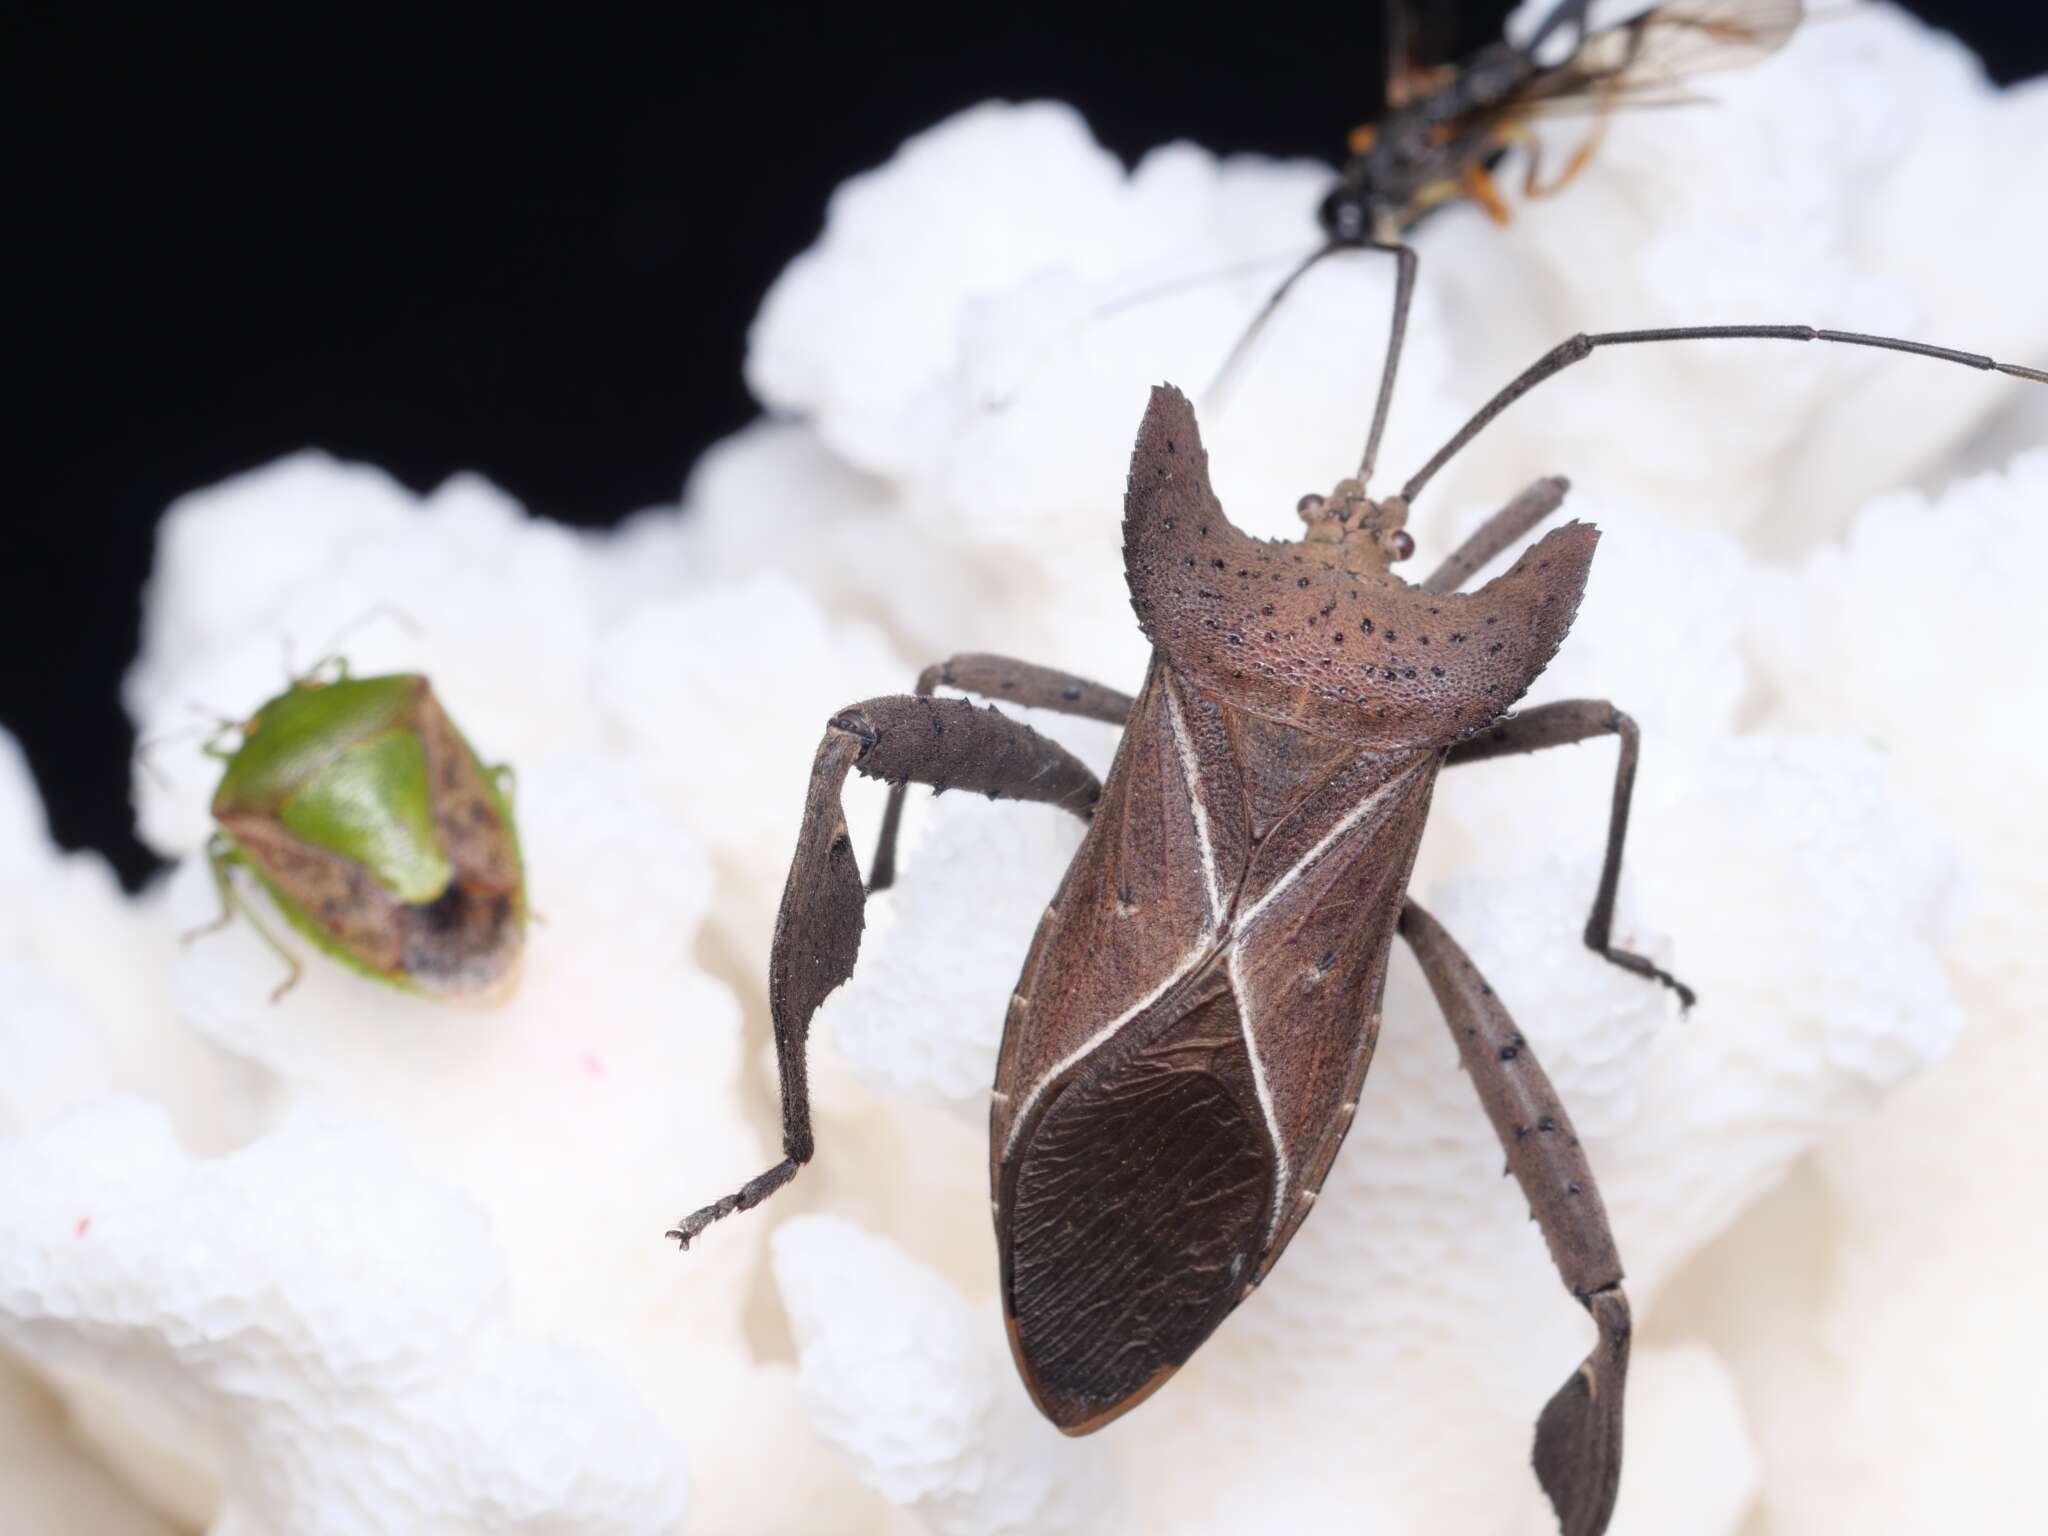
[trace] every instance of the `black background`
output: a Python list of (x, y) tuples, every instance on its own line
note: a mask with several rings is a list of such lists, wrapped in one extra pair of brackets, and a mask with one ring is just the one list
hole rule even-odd
[[(24, 739), (61, 843), (103, 848), (132, 884), (150, 865), (128, 832), (129, 731), (115, 690), (134, 649), (153, 520), (174, 496), (309, 444), (383, 466), (417, 490), (475, 468), (545, 515), (596, 524), (674, 497), (696, 452), (753, 414), (739, 376), (745, 329), (769, 281), (818, 231), (829, 190), (944, 115), (989, 97), (1058, 97), (1078, 104), (1101, 141), (1126, 158), (1180, 136), (1217, 150), (1330, 157), (1378, 101), (1378, 21), (1372, 4), (1265, 5), (1231, 11), (1042, 3), (907, 10), (682, 4), (600, 17), (440, 10), (378, 21), (365, 12), (175, 10), (153, 19), (75, 7), (10, 14), (3, 47), (9, 190), (12, 497), (0, 588), (0, 723)], [(2048, 71), (2048, 21), (2010, 0), (1925, 1), (1914, 9), (1963, 36), (2002, 82)], [(1460, 53), (1497, 34), (1505, 5), (1469, 4), (1444, 31)]]

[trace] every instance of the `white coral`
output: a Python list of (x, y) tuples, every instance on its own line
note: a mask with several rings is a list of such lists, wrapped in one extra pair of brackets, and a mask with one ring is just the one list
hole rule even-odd
[[(1147, 384), (1203, 384), (1279, 267), (1097, 315), (1148, 284), (1305, 248), (1328, 170), (1160, 149), (1126, 174), (1066, 108), (985, 106), (940, 126), (835, 198), (824, 237), (774, 288), (755, 327), (748, 377), (777, 412), (704, 455), (684, 499), (606, 538), (567, 534), (469, 478), (417, 499), (378, 473), (307, 454), (190, 498), (166, 516), (129, 703), (146, 737), (252, 707), (351, 619), (383, 603), (419, 622), (363, 624), (343, 644), (359, 672), (421, 667), (482, 753), (514, 762), (536, 912), (522, 992), (496, 1014), (452, 1015), (320, 963), (274, 1008), (275, 959), (243, 928), (179, 948), (212, 899), (197, 862), (213, 765), (173, 739), (136, 785), (145, 834), (184, 863), (164, 888), (124, 901), (96, 860), (52, 853), (12, 745), (0, 766), (0, 1340), (59, 1390), (86, 1437), (139, 1493), (70, 1527), (148, 1530), (146, 1504), (216, 1530), (899, 1531), (1543, 1530), (1548, 1517), (1525, 1461), (1533, 1413), (1587, 1346), (1418, 975), (1400, 953), (1360, 1117), (1313, 1217), (1278, 1270), (1163, 1393), (1098, 1438), (1066, 1441), (1036, 1417), (1009, 1364), (996, 1303), (981, 1124), (1005, 995), (1080, 826), (1044, 808), (912, 796), (900, 886), (873, 904), (861, 967), (813, 1032), (819, 1155), (790, 1191), (676, 1257), (660, 1226), (763, 1167), (777, 1139), (762, 964), (813, 744), (826, 716), (953, 650), (1005, 650), (1134, 687), (1146, 661), (1118, 564), (1120, 487)], [(2048, 1182), (2030, 1132), (2048, 1072), (2029, 1002), (2043, 991), (2045, 611), (2031, 586), (2048, 553), (2048, 452), (1925, 496), (1903, 491), (2041, 439), (2013, 380), (1841, 348), (1732, 343), (1602, 354), (1517, 405), (1430, 489), (1414, 523), (1424, 563), (1535, 474), (1564, 471), (1604, 536), (1578, 626), (1532, 697), (1609, 696), (1642, 724), (1645, 746), (1617, 931), (1700, 989), (1692, 1015), (1579, 945), (1611, 792), (1611, 742), (1454, 772), (1442, 784), (1415, 886), (1499, 987), (1571, 1106), (1603, 1180), (1641, 1322), (1618, 1532), (2006, 1529), (2031, 1498), (2044, 1337), (2032, 1295)], [(1506, 238), (1467, 211), (1431, 223), (1385, 468), (1410, 470), (1492, 389), (1571, 330), (1785, 319), (1905, 333), (2040, 362), (2048, 313), (2025, 304), (2048, 205), (2010, 193), (2048, 175), (2048, 90), (1994, 91), (1965, 53), (1888, 9), (1811, 26), (1768, 66), (1713, 81), (1722, 109), (1630, 117), (1567, 195), (1522, 206)], [(1389, 273), (1363, 256), (1320, 268), (1202, 423), (1223, 503), (1255, 533), (1288, 533), (1295, 498), (1346, 471), (1370, 407)], [(75, 1454), (0, 1477), (57, 1500), (90, 1475)], [(1101, 769), (1115, 732), (1046, 715), (1033, 720)], [(858, 785), (848, 808), (865, 858), (879, 797)], [(8, 1388), (33, 1433), (56, 1440), (45, 1407)]]
[[(834, 1217), (802, 1217), (783, 1225), (775, 1242), (777, 1280), (801, 1350), (800, 1378), (807, 1405), (821, 1434), (851, 1456), (864, 1477), (894, 1503), (915, 1508), (936, 1532), (1035, 1536), (1114, 1527), (1120, 1513), (1101, 1444), (1072, 1445), (1038, 1415), (1009, 1369), (998, 1309), (967, 1304), (945, 1281), (883, 1242)], [(865, 1320), (858, 1331), (841, 1324), (850, 1311)]]
[(0, 1338), (52, 1367), (102, 1371), (181, 1415), (187, 1433), (216, 1447), (224, 1496), (215, 1532), (524, 1531), (655, 1535), (674, 1528), (685, 1505), (685, 1477), (659, 1424), (619, 1377), (579, 1344), (524, 1337), (513, 1327), (509, 1278), (483, 1212), (449, 1188), (420, 1178), (384, 1134), (292, 1123), (235, 1154), (197, 1163), (180, 1150), (161, 1110), (116, 1098), (0, 1148), (0, 1183), (17, 1191), (0, 1218)]

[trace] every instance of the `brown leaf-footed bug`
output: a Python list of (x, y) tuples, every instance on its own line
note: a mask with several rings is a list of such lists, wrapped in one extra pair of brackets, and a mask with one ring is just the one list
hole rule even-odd
[[(1604, 1531), (1618, 1494), (1630, 1318), (1621, 1265), (1587, 1157), (1529, 1042), (1455, 940), (1405, 893), (1436, 779), (1444, 768), (1612, 735), (1620, 742), (1604, 860), (1584, 935), (1589, 949), (1690, 1003), (1684, 984), (1611, 940), (1639, 743), (1633, 721), (1605, 700), (1556, 701), (1509, 715), (1571, 628), (1599, 536), (1582, 522), (1554, 529), (1476, 593), (1458, 589), (1562, 503), (1566, 482), (1543, 478), (1511, 500), (1419, 585), (1392, 570), (1414, 547), (1404, 527), (1414, 499), (1447, 461), (1524, 392), (1605, 346), (1719, 338), (1830, 341), (1903, 351), (2048, 384), (2048, 373), (1927, 344), (1793, 325), (1689, 327), (1573, 336), (1508, 383), (1398, 493), (1375, 502), (1366, 491), (1387, 417), (1415, 262), (1404, 246), (1389, 351), (1359, 474), (1299, 503), (1308, 530), (1299, 542), (1253, 540), (1232, 525), (1212, 492), (1192, 406), (1172, 387), (1155, 388), (1138, 432), (1126, 492), (1123, 558), (1133, 606), (1154, 653), (1139, 697), (1003, 656), (962, 655), (922, 673), (916, 695), (875, 698), (832, 715), (818, 750), (770, 956), (770, 1000), (781, 1079), (785, 1159), (670, 1231), (685, 1246), (713, 1222), (771, 1196), (813, 1155), (804, 1051), (811, 1015), (855, 966), (866, 898), (839, 801), (850, 770), (892, 785), (870, 889), (891, 884), (901, 795), (910, 781), (1049, 803), (1089, 820), (1086, 836), (1037, 930), (1009, 1007), (990, 1107), (990, 1170), (1003, 1306), (1021, 1379), (1044, 1414), (1069, 1434), (1098, 1429), (1154, 1392), (1269, 1272), (1313, 1205), (1351, 1123), (1376, 1040), (1391, 946), (1398, 934), (1414, 952), (1564, 1282), (1598, 1327), (1597, 1343), (1537, 1419), (1534, 1468), (1568, 1536)], [(989, 707), (931, 696), (940, 685), (1125, 726), (1105, 784), (1056, 744)]]

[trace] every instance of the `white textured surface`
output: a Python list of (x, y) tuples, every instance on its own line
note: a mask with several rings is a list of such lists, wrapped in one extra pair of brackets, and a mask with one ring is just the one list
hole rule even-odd
[[(1041, 808), (914, 796), (899, 891), (873, 905), (863, 966), (814, 1031), (820, 1155), (789, 1192), (677, 1258), (661, 1225), (764, 1166), (776, 1138), (761, 967), (816, 732), (834, 707), (895, 688), (950, 649), (1007, 650), (1134, 687), (1145, 661), (1116, 562), (1123, 471), (1147, 384), (1203, 385), (1270, 279), (1224, 281), (1090, 323), (1097, 306), (1160, 279), (1305, 248), (1327, 170), (1160, 149), (1126, 175), (1063, 107), (975, 108), (840, 191), (821, 239), (768, 295), (748, 378), (777, 413), (705, 454), (684, 497), (604, 539), (554, 529), (470, 478), (418, 499), (375, 471), (303, 454), (186, 500), (166, 516), (129, 703), (145, 738), (253, 707), (365, 609), (403, 609), (346, 637), (358, 672), (421, 666), (482, 753), (514, 762), (536, 912), (522, 991), (494, 1014), (441, 1011), (320, 964), (274, 1008), (275, 960), (243, 929), (177, 948), (212, 900), (196, 860), (214, 766), (177, 740), (136, 781), (144, 833), (183, 864), (161, 890), (126, 901), (96, 860), (53, 854), (12, 743), (0, 764), (0, 1341), (43, 1380), (4, 1399), (49, 1456), (0, 1461), (0, 1491), (70, 1511), (68, 1530), (213, 1529), (846, 1532), (1542, 1531), (1548, 1521), (1525, 1459), (1533, 1413), (1587, 1346), (1410, 961), (1397, 956), (1379, 1053), (1347, 1148), (1287, 1260), (1166, 1391), (1100, 1437), (1069, 1442), (1036, 1418), (1011, 1368), (996, 1307), (981, 1125), (1005, 995), (1079, 827)], [(2029, 1529), (2037, 1523), (2048, 1167), (2031, 1134), (2048, 1082), (2037, 1019), (2048, 896), (2048, 662), (2048, 453), (2018, 384), (1905, 359), (1761, 342), (1599, 356), (1516, 407), (1422, 500), (1420, 564), (1536, 474), (1563, 471), (1604, 536), (1580, 623), (1533, 697), (1611, 696), (1646, 737), (1618, 930), (1700, 989), (1692, 1016), (1579, 947), (1611, 786), (1611, 743), (1462, 771), (1442, 783), (1416, 886), (1501, 990), (1567, 1099), (1603, 1179), (1641, 1323), (1618, 1532), (1700, 1535)], [(1464, 210), (1431, 226), (1385, 465), (1403, 474), (1511, 373), (1573, 330), (1744, 320), (1894, 330), (2038, 364), (2048, 352), (2035, 266), (2048, 206), (2011, 191), (2048, 180), (2048, 90), (1992, 91), (1959, 49), (1874, 7), (1807, 31), (1767, 67), (1713, 82), (1725, 107), (1618, 122), (1593, 170), (1501, 235)], [(1307, 283), (1204, 428), (1223, 502), (1253, 532), (1290, 532), (1295, 498), (1345, 472), (1367, 419), (1389, 275), (1366, 259), (1332, 262)], [(1113, 731), (1035, 718), (1100, 768)], [(35, 1394), (50, 1388), (128, 1490), (120, 1492)], [(879, 797), (849, 808), (865, 857)]]
[[(787, 1468), (781, 1448), (806, 1431), (791, 1368), (758, 1360), (747, 1339), (767, 1231), (736, 1226), (720, 1266), (683, 1265), (659, 1234), (692, 1196), (758, 1168), (768, 1149), (742, 1078), (741, 1004), (704, 964), (720, 944), (762, 948), (778, 879), (742, 882), (773, 812), (802, 791), (806, 729), (891, 657), (786, 581), (764, 576), (676, 619), (670, 601), (684, 568), (662, 548), (582, 539), (533, 519), (480, 482), (459, 480), (421, 501), (377, 474), (305, 454), (184, 501), (167, 517), (131, 699), (145, 738), (167, 738), (135, 781), (144, 830), (183, 861), (160, 890), (126, 903), (96, 860), (53, 855), (11, 744), (0, 780), (0, 900), (9, 912), (6, 1131), (21, 1134), (117, 1090), (156, 1099), (190, 1151), (250, 1158), (251, 1244), (300, 1244), (274, 1127), (302, 1111), (395, 1138), (428, 1201), (459, 1201), (490, 1218), (478, 1242), (501, 1292), (442, 1307), (449, 1329), (488, 1299), (530, 1348), (588, 1359), (547, 1398), (493, 1393), (499, 1422), (471, 1433), (462, 1359), (395, 1357), (359, 1410), (370, 1441), (435, 1444), (433, 1480), (380, 1479), (281, 1450), (278, 1438), (329, 1396), (322, 1338), (290, 1353), (272, 1377), (223, 1368), (209, 1420), (166, 1409), (164, 1380), (137, 1390), (125, 1363), (177, 1334), (142, 1266), (95, 1278), (135, 1320), (121, 1347), (79, 1353), (75, 1322), (46, 1318), (14, 1344), (47, 1369), (56, 1362), (93, 1439), (154, 1501), (190, 1519), (254, 1508), (259, 1529), (325, 1529), (331, 1506), (365, 1530), (478, 1529), (671, 1530), (680, 1523), (687, 1467), (706, 1457), (723, 1475), (690, 1491), (691, 1529), (745, 1532), (865, 1497), (829, 1457)], [(277, 964), (245, 925), (177, 945), (215, 906), (198, 847), (213, 772), (185, 728), (192, 699), (229, 714), (277, 691), (288, 647), (300, 664), (377, 602), (398, 606), (419, 628), (373, 617), (343, 642), (359, 673), (412, 665), (427, 671), (483, 755), (516, 761), (518, 813), (536, 915), (519, 992), (493, 1012), (441, 1010), (316, 961), (282, 1003), (267, 1001)], [(808, 724), (777, 737), (771, 709), (724, 735), (740, 660), (778, 672), (782, 718)], [(592, 1451), (572, 1478), (521, 1448), (532, 1436), (573, 1446), (576, 1425), (600, 1430), (626, 1464)], [(349, 1271), (335, 1266), (305, 1278), (311, 1307), (346, 1293)], [(444, 1258), (429, 1244), (396, 1270), (433, 1270)], [(0, 1182), (0, 1221), (32, 1217), (9, 1204), (20, 1184)], [(179, 1194), (163, 1219), (196, 1219), (195, 1195)], [(742, 622), (751, 603), (782, 622)], [(75, 1135), (47, 1156), (80, 1156)], [(357, 1489), (337, 1507), (335, 1477)]]
[(0, 1360), (0, 1487), (5, 1489), (9, 1520), (15, 1529), (33, 1533), (80, 1531), (99, 1536), (171, 1536), (176, 1529), (169, 1516), (133, 1494), (84, 1443), (70, 1414), (57, 1394), (12, 1360)]
[(177, 1146), (161, 1110), (120, 1098), (94, 1105), (0, 1151), (0, 1185), (16, 1190), (0, 1219), (0, 1338), (53, 1366), (100, 1370), (169, 1404), (195, 1439), (211, 1443), (224, 1493), (215, 1532), (456, 1532), (482, 1528), (536, 1532), (657, 1533), (673, 1529), (685, 1504), (685, 1479), (651, 1413), (583, 1346), (523, 1337), (511, 1325), (508, 1277), (485, 1215), (464, 1197), (419, 1177), (382, 1133), (291, 1124), (233, 1155), (194, 1163)]
[[(1822, 1526), (1906, 1531), (2035, 1529), (2048, 1522), (2048, 1490), (2028, 1474), (2048, 1425), (2041, 1379), (2048, 1348), (2039, 1277), (2048, 1272), (2048, 1164), (2037, 1129), (2048, 1081), (2039, 999), (2048, 993), (2048, 960), (2041, 943), (2048, 898), (2048, 769), (2037, 702), (2048, 696), (2042, 605), (2026, 591), (2026, 574), (2048, 557), (2048, 453), (2036, 452), (1931, 501), (1909, 493), (1880, 499), (1857, 516), (1841, 546), (1821, 550), (1782, 582), (1804, 592), (1796, 611), (1773, 602), (1758, 637), (1783, 658), (1784, 710), (1863, 725), (1958, 840), (1974, 877), (1945, 957), (1970, 1023), (1952, 1060), (1825, 1145), (1807, 1176), (1746, 1219), (1689, 1279), (1699, 1329), (1736, 1360), (1770, 1457), (1758, 1536), (1787, 1536)], [(1881, 1480), (1857, 1475), (1873, 1463), (1887, 1467)]]
[[(820, 1434), (851, 1456), (866, 1481), (894, 1503), (914, 1508), (937, 1532), (1039, 1536), (1114, 1527), (1121, 1513), (1107, 1470), (1108, 1448), (1101, 1442), (1069, 1443), (1038, 1414), (1010, 1369), (998, 1307), (968, 1304), (944, 1281), (882, 1241), (835, 1217), (809, 1216), (787, 1222), (775, 1238), (775, 1273), (799, 1348), (802, 1396)], [(842, 1326), (849, 1314), (863, 1319), (858, 1330)]]

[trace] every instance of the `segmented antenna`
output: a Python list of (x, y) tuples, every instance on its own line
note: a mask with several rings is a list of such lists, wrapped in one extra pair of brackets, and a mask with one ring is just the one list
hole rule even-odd
[(1515, 378), (1480, 409), (1402, 488), (1401, 497), (1411, 503), (1437, 472), (1509, 406), (1548, 379), (1604, 347), (1655, 342), (1729, 339), (1773, 339), (1800, 342), (1831, 342), (1901, 352), (2006, 375), (2031, 382), (2048, 384), (2048, 371), (1999, 361), (1987, 356), (1916, 341), (1800, 325), (1733, 325), (1665, 328), (1577, 335), (1557, 346)]

